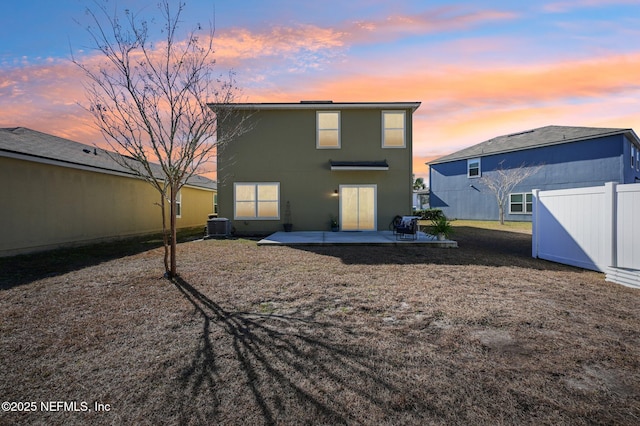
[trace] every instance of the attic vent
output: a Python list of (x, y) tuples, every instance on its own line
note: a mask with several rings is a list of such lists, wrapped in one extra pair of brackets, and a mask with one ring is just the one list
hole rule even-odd
[(535, 130), (529, 130), (521, 132), (520, 132), (507, 135), (507, 137), (510, 137), (522, 135), (535, 132), (533, 131)]
[(300, 103), (303, 104), (331, 104), (334, 102), (331, 100), (301, 100)]

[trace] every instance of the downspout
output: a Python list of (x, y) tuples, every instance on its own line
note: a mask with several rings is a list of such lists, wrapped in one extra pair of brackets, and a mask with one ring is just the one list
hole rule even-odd
[(538, 258), (538, 238), (537, 234), (538, 228), (537, 218), (539, 198), (539, 194), (540, 190), (538, 189), (532, 189), (532, 198), (533, 203), (532, 208), (532, 258)]
[(431, 165), (428, 164), (430, 163), (425, 163), (429, 168), (429, 182), (428, 186), (429, 190), (429, 208), (432, 208), (431, 201), (431, 195), (433, 194), (432, 185), (432, 169)]

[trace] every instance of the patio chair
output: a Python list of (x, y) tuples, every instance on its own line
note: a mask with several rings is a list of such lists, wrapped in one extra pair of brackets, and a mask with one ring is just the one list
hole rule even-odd
[(400, 221), (394, 221), (394, 232), (397, 240), (416, 240), (418, 237), (418, 218), (414, 216), (403, 216)]

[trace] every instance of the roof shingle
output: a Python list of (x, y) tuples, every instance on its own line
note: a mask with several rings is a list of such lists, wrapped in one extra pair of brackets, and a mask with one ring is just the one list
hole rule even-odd
[[(51, 160), (62, 163), (94, 169), (98, 172), (114, 172), (132, 175), (130, 171), (117, 163), (111, 156), (117, 154), (109, 153), (105, 150), (48, 134), (21, 127), (13, 128), (0, 128), (0, 152), (19, 154), (40, 159)], [(187, 182), (191, 185), (211, 189), (216, 189), (216, 182), (202, 176), (194, 176)], [(162, 174), (157, 164), (158, 174)]]
[(429, 165), (485, 156), (546, 146), (573, 142), (601, 137), (623, 134), (640, 146), (640, 141), (632, 129), (558, 126), (548, 126), (516, 133), (500, 136), (439, 158), (428, 163)]

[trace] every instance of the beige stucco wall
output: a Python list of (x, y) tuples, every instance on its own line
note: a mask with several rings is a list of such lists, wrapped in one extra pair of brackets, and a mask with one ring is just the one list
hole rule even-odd
[[(0, 157), (0, 197), (2, 204), (0, 211), (0, 224), (3, 228), (0, 240), (0, 256), (53, 248), (64, 245), (79, 244), (134, 235), (161, 231), (161, 216), (157, 203), (159, 199), (157, 191), (144, 181), (132, 178), (16, 159)], [(178, 228), (205, 226), (208, 214), (213, 212), (213, 191), (184, 187), (182, 191), (182, 217), (178, 219)]]
[[(330, 216), (339, 217), (339, 198), (333, 194), (341, 184), (377, 184), (377, 228), (385, 231), (395, 215), (411, 214), (412, 204), (411, 178), (412, 174), (412, 109), (406, 109), (406, 148), (381, 148), (382, 132), (381, 109), (341, 109), (341, 149), (316, 149), (316, 110), (266, 110), (255, 112), (251, 118), (255, 125), (250, 132), (219, 149), (218, 170), (219, 216), (231, 219), (238, 234), (264, 233), (282, 230), (286, 201), (290, 202), (294, 230), (330, 230)], [(234, 220), (233, 182), (280, 182), (280, 220)], [(389, 171), (331, 171), (329, 161), (375, 161), (386, 160), (389, 165)], [(340, 110), (337, 104), (334, 110)]]

